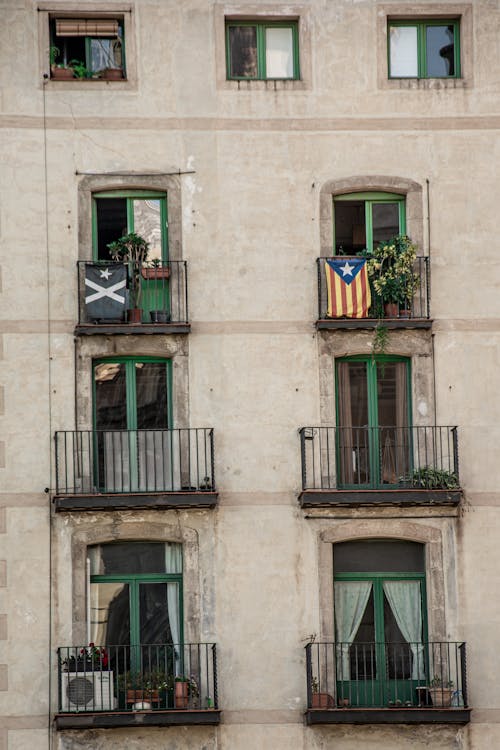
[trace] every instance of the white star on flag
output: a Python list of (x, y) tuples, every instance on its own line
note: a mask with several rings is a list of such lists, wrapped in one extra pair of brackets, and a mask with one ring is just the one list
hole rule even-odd
[(106, 280), (107, 281), (110, 277), (112, 274), (109, 269), (110, 268), (107, 268), (100, 271), (100, 277)]
[(342, 272), (344, 277), (349, 275), (352, 276), (352, 271), (354, 267), (353, 265), (349, 265), (347, 261), (343, 267), (339, 267)]

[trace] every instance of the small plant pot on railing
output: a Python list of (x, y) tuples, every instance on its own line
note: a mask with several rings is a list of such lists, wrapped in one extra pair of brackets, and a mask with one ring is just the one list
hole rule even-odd
[(335, 701), (332, 695), (328, 693), (317, 692), (312, 694), (311, 699), (311, 709), (330, 709), (335, 707)]
[(175, 683), (174, 694), (174, 704), (176, 709), (187, 709), (189, 701), (189, 685), (188, 681), (176, 679)]
[(143, 266), (141, 270), (141, 274), (144, 279), (151, 280), (167, 279), (170, 278), (170, 270), (169, 266)]
[(436, 687), (429, 687), (428, 691), (431, 697), (433, 707), (438, 708), (443, 708), (450, 707), (451, 705), (453, 690), (452, 688)]
[(170, 323), (171, 319), (171, 315), (167, 311), (161, 310), (151, 310), (150, 313), (151, 323)]

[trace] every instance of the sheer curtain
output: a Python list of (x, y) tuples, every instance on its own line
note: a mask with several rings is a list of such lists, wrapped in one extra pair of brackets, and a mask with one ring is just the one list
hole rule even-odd
[(336, 635), (337, 642), (341, 644), (341, 665), (340, 676), (337, 672), (338, 679), (350, 680), (350, 670), (349, 649), (355, 637), (365, 611), (372, 588), (372, 582), (336, 582), (334, 590)]
[[(167, 583), (167, 599), (169, 623), (171, 633), (174, 646), (174, 667), (175, 675), (180, 674), (182, 670), (180, 662), (181, 652), (183, 647), (180, 641), (180, 623), (179, 600), (179, 584), (175, 582)], [(165, 543), (165, 567), (166, 573), (182, 573), (182, 545), (173, 543)]]
[(421, 680), (425, 679), (424, 660), (424, 649), (422, 641), (422, 620), (420, 583), (416, 581), (383, 581), (383, 589), (402, 635), (410, 645), (413, 657), (412, 679)]

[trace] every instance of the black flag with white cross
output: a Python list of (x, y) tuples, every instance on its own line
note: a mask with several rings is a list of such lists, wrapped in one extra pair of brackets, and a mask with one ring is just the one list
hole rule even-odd
[(128, 291), (126, 287), (127, 279), (127, 268), (124, 264), (97, 265), (87, 264), (85, 272), (85, 300), (87, 319), (94, 320), (124, 320), (128, 299)]

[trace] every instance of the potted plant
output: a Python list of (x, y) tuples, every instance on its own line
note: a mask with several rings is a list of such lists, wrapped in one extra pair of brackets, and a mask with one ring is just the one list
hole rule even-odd
[(428, 690), (431, 696), (433, 707), (449, 707), (451, 704), (453, 690), (452, 690), (454, 683), (450, 680), (443, 682), (440, 676), (434, 676), (430, 683)]
[(171, 677), (161, 670), (153, 670), (145, 673), (139, 673), (128, 672), (118, 677), (119, 705), (124, 708), (131, 708), (135, 710), (149, 710), (154, 706), (167, 708), (173, 706), (173, 682)]
[(426, 489), (440, 489), (455, 490), (459, 489), (459, 482), (456, 473), (442, 469), (437, 469), (429, 466), (425, 466), (413, 471), (406, 483), (415, 488)]
[(74, 78), (73, 68), (68, 64), (62, 62), (58, 63), (57, 60), (60, 54), (60, 49), (56, 46), (51, 46), (49, 52), (51, 74), (51, 78), (55, 80), (70, 80)]
[(70, 61), (69, 65), (71, 68), (76, 78), (81, 80), (91, 78), (92, 74), (85, 65), (84, 63), (75, 59)]
[(312, 677), (311, 682), (311, 709), (324, 709), (333, 708), (335, 704), (333, 696), (328, 693), (320, 692), (320, 688), (318, 680), (316, 677)]
[(142, 318), (142, 311), (140, 308), (140, 302), (142, 289), (141, 278), (141, 269), (143, 264), (147, 259), (149, 248), (149, 243), (139, 235), (132, 232), (125, 235), (108, 245), (113, 260), (129, 264), (130, 292), (130, 302), (131, 306), (128, 312), (128, 319), (129, 323), (140, 323)]
[(174, 704), (176, 709), (186, 709), (190, 703), (191, 703), (198, 697), (199, 693), (197, 684), (193, 677), (180, 675), (175, 677), (174, 684)]
[(167, 263), (163, 264), (161, 259), (156, 258), (151, 260), (148, 264), (144, 265), (141, 270), (141, 273), (144, 279), (168, 279), (170, 276), (170, 268)]
[(108, 669), (109, 659), (105, 647), (98, 647), (93, 643), (89, 643), (89, 646), (81, 649), (74, 654), (63, 660), (62, 664), (64, 671), (73, 672), (83, 672), (104, 671)]
[(384, 306), (384, 317), (398, 317), (402, 309), (404, 317), (409, 317), (413, 298), (420, 281), (420, 276), (413, 270), (416, 257), (416, 247), (406, 235), (397, 235), (389, 240), (381, 243), (375, 248), (372, 254), (368, 254), (367, 269), (370, 282), (376, 295)]

